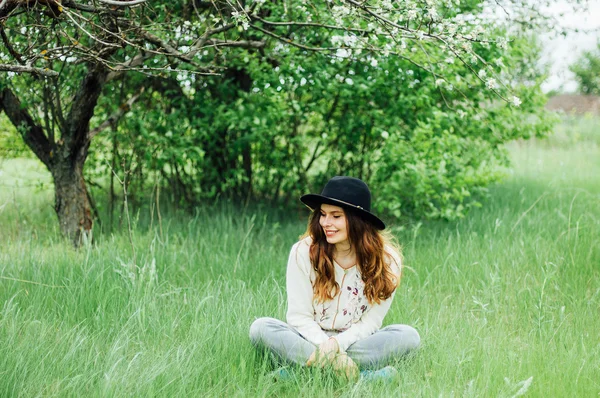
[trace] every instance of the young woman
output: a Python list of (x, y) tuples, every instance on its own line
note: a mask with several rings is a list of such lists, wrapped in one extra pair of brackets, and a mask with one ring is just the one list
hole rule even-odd
[(255, 346), (267, 349), (285, 362), (308, 366), (330, 364), (350, 377), (356, 376), (359, 368), (379, 369), (418, 347), (420, 342), (419, 333), (408, 325), (391, 325), (380, 329), (384, 318), (390, 307), (401, 276), (401, 258), (399, 252), (380, 232), (386, 225), (370, 211), (371, 195), (367, 185), (359, 179), (341, 176), (332, 178), (326, 185), (320, 195), (310, 194), (301, 197), (301, 201), (313, 210), (304, 237), (292, 247), (287, 266), (287, 323), (271, 318), (259, 318), (250, 327), (250, 339)]

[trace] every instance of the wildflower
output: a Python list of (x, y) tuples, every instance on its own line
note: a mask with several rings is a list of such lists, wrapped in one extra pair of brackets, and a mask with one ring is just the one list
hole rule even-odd
[(496, 87), (496, 80), (492, 78), (491, 78), (486, 81), (486, 87), (489, 89), (495, 89)]

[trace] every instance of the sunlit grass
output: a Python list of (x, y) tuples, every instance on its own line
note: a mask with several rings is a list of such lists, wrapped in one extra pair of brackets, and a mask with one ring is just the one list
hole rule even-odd
[(59, 240), (49, 187), (21, 186), (31, 178), (18, 177), (39, 171), (30, 161), (2, 160), (0, 182), (9, 185), (0, 195), (0, 396), (473, 396), (514, 396), (524, 392), (529, 396), (597, 396), (600, 389), (600, 150), (594, 140), (563, 145), (539, 142), (515, 144), (509, 148), (514, 161), (514, 172), (505, 182), (491, 188), (491, 199), (457, 223), (429, 222), (394, 231), (404, 248), (406, 266), (402, 284), (385, 323), (408, 323), (420, 330), (423, 346), (416, 355), (398, 364), (400, 376), (390, 384), (346, 384), (327, 373), (298, 371), (294, 380), (280, 384), (265, 376), (273, 366), (251, 348), (247, 335), (250, 323), (259, 315), (283, 318), (285, 309), (284, 272), (289, 248), (306, 227), (301, 217), (227, 207), (199, 209), (194, 216), (164, 216), (161, 233), (156, 218), (150, 230), (147, 214), (139, 214), (134, 235), (135, 256), (123, 224), (115, 234), (97, 234), (95, 243), (76, 251)]

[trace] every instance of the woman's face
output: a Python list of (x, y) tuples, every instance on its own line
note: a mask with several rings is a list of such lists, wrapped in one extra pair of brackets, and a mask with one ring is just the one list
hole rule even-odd
[(341, 243), (343, 244), (348, 243), (347, 220), (344, 211), (341, 207), (322, 203), (320, 213), (321, 211), (319, 222), (326, 236), (327, 242), (335, 245)]

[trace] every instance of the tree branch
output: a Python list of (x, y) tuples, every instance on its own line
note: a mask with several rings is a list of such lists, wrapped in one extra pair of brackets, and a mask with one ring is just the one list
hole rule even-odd
[(107, 76), (107, 81), (115, 80), (121, 76), (130, 69), (137, 67), (142, 64), (146, 60), (155, 55), (144, 52), (140, 52), (128, 62), (120, 64), (113, 68), (111, 72)]
[(9, 88), (4, 88), (0, 93), (0, 110), (4, 111), (13, 125), (17, 128), (25, 142), (43, 163), (49, 168), (53, 154), (53, 144), (48, 140), (40, 126), (36, 125), (32, 117), (22, 105), (19, 100)]
[(14, 59), (16, 59), (19, 64), (24, 65), (25, 63), (22, 58), (20, 54), (15, 51), (13, 47), (10, 43), (7, 36), (3, 26), (0, 25), (0, 36), (2, 37), (2, 41), (3, 41), (10, 54), (12, 55)]
[(234, 47), (247, 48), (245, 49), (252, 48), (264, 48), (267, 42), (261, 41), (234, 41), (224, 40), (212, 39), (208, 40), (207, 44), (217, 47)]
[(256, 25), (250, 24), (251, 27), (262, 32), (267, 35), (272, 37), (282, 42), (304, 50), (318, 52), (334, 51), (339, 48), (321, 47), (314, 47), (303, 45), (294, 41), (290, 39), (276, 34), (270, 31)]
[(87, 151), (89, 144), (88, 136), (90, 119), (92, 118), (97, 101), (106, 82), (108, 73), (102, 65), (95, 65), (90, 67), (87, 74), (83, 80), (73, 99), (69, 113), (67, 117), (67, 125), (63, 132), (63, 136), (69, 155), (74, 156), (82, 155), (86, 157), (86, 153), (75, 153), (78, 151)]
[(57, 77), (58, 73), (55, 71), (49, 69), (45, 69), (23, 65), (5, 64), (0, 64), (0, 71), (7, 71), (19, 73), (30, 73), (35, 75), (39, 75), (49, 77)]
[(121, 0), (117, 1), (113, 0), (98, 0), (99, 2), (110, 5), (118, 6), (122, 6), (126, 7), (141, 4), (146, 2), (146, 0)]
[(319, 27), (331, 30), (340, 30), (359, 33), (374, 33), (369, 30), (357, 28), (353, 28), (340, 26), (330, 25), (313, 22), (282, 21), (282, 22), (266, 20), (254, 14), (249, 16), (250, 19), (259, 21), (267, 25), (278, 26), (288, 26), (311, 27)]

